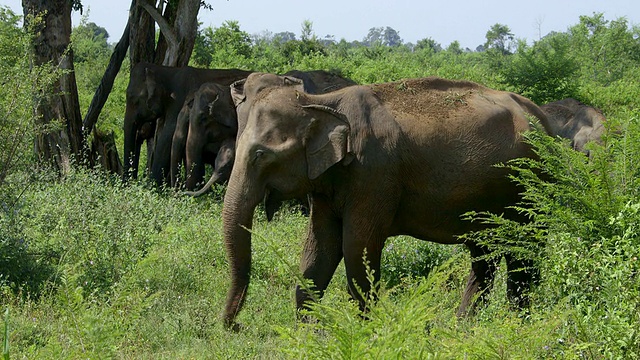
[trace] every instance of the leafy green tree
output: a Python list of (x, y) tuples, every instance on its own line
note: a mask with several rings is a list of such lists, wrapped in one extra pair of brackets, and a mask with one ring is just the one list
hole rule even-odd
[[(220, 27), (213, 29), (209, 26), (203, 30), (198, 41), (198, 47), (194, 60), (199, 64), (214, 67), (219, 67), (227, 65), (237, 67), (246, 67), (247, 59), (251, 57), (252, 51), (252, 43), (251, 38), (248, 33), (240, 29), (239, 21), (227, 20)], [(211, 61), (206, 63), (207, 59)]]
[(20, 26), (21, 18), (6, 7), (0, 5), (0, 72), (2, 76), (0, 91), (0, 287), (8, 286), (15, 291), (24, 290), (31, 294), (42, 280), (43, 272), (39, 270), (38, 262), (28, 253), (28, 245), (25, 241), (24, 226), (20, 221), (21, 196), (32, 183), (36, 167), (36, 155), (33, 150), (35, 137), (38, 131), (37, 119), (32, 106), (36, 95), (49, 90), (56, 77), (48, 65), (31, 67), (31, 44), (29, 34)]
[(536, 103), (541, 104), (570, 97), (575, 97), (578, 85), (578, 77), (579, 65), (571, 51), (568, 34), (559, 33), (552, 36), (548, 36), (537, 42), (532, 46), (528, 46), (525, 41), (520, 41), (516, 52), (505, 66), (501, 67), (499, 71), (503, 78), (503, 83), (509, 85), (513, 91), (528, 97)]
[(463, 52), (463, 50), (459, 42), (460, 41), (454, 40), (456, 41), (451, 42), (449, 46), (446, 48), (447, 52), (457, 55), (462, 54)]
[(398, 32), (394, 28), (388, 27), (373, 27), (369, 29), (367, 36), (363, 39), (363, 43), (364, 43), (368, 46), (374, 46), (378, 45), (387, 46), (397, 46), (401, 45), (403, 41), (400, 37)]
[(88, 14), (82, 15), (82, 17), (79, 25), (72, 30), (71, 38), (72, 46), (74, 53), (74, 61), (77, 63), (86, 62), (97, 57), (102, 58), (110, 56), (111, 49), (107, 41), (109, 34), (105, 29), (88, 20)]
[(307, 19), (303, 21), (301, 29), (301, 40), (304, 41), (315, 40), (316, 37), (313, 30), (313, 22)]
[(198, 29), (194, 44), (194, 49), (190, 61), (191, 64), (202, 67), (206, 67), (210, 64), (213, 59), (212, 55), (211, 42), (210, 37), (205, 34), (206, 29), (197, 28)]
[(628, 21), (624, 18), (620, 18), (610, 21), (604, 19), (603, 13), (594, 13), (593, 16), (580, 16), (580, 23), (570, 28), (571, 41), (580, 59), (584, 75), (602, 84), (607, 85), (623, 77), (627, 70), (635, 68), (640, 60), (640, 42), (639, 37), (640, 33), (637, 27), (632, 29), (629, 28)]
[(425, 49), (429, 50), (434, 53), (441, 51), (442, 51), (442, 46), (432, 38), (428, 37), (420, 40), (417, 42), (414, 48), (416, 50), (421, 50)]
[(389, 46), (393, 47), (397, 46), (402, 45), (403, 41), (399, 34), (396, 30), (392, 28), (387, 26), (384, 31), (383, 34), (383, 44)]
[(289, 41), (296, 40), (296, 36), (293, 32), (285, 31), (286, 32), (282, 32), (276, 33), (273, 37), (273, 41), (277, 43), (284, 43)]
[(31, 150), (32, 142), (35, 135), (35, 120), (30, 108), (33, 85), (39, 86), (37, 72), (31, 73), (29, 69), (29, 39), (26, 33), (19, 27), (21, 17), (12, 12), (9, 8), (0, 7), (0, 71), (3, 75), (2, 86), (0, 86), (0, 186), (1, 188), (6, 178), (18, 170), (23, 170), (34, 159)]
[(313, 30), (313, 23), (308, 20), (304, 20), (301, 26), (301, 40), (291, 40), (277, 44), (282, 56), (286, 61), (288, 65), (292, 65), (298, 58), (317, 55), (326, 56), (326, 49), (322, 42), (315, 34)]
[(363, 43), (367, 46), (383, 45), (383, 31), (384, 29), (381, 27), (373, 27), (368, 30), (368, 32), (364, 39), (363, 37)]
[(498, 51), (503, 54), (511, 54), (512, 42), (514, 40), (514, 36), (511, 32), (510, 28), (506, 25), (496, 23), (487, 31), (486, 36), (486, 41), (484, 45), (484, 49), (494, 49)]

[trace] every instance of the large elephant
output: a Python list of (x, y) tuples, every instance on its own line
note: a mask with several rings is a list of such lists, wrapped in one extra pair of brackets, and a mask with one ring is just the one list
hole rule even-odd
[(183, 110), (186, 116), (181, 112), (172, 141), (171, 164), (172, 185), (176, 185), (178, 181), (178, 168), (184, 158), (186, 176), (185, 185), (188, 190), (192, 190), (203, 180), (205, 171), (205, 164), (210, 164), (215, 167), (210, 182), (215, 183), (227, 181), (229, 177), (233, 163), (237, 130), (237, 121), (235, 108), (230, 93), (229, 86), (224, 86), (214, 83), (204, 83), (194, 94), (190, 102), (186, 102)]
[(248, 76), (252, 71), (233, 69), (201, 69), (189, 67), (169, 67), (146, 63), (138, 63), (132, 68), (127, 92), (126, 107), (124, 123), (124, 179), (137, 176), (141, 143), (146, 140), (155, 139), (154, 147), (148, 148), (151, 161), (150, 171), (153, 179), (159, 184), (169, 179), (170, 173), (169, 169), (171, 145), (178, 115), (188, 94), (195, 91), (202, 84), (206, 82), (215, 82), (222, 85), (229, 85), (235, 81)]
[[(175, 171), (181, 155), (179, 147), (184, 145), (184, 138), (188, 136), (186, 154), (188, 171), (193, 167), (186, 183), (188, 189), (193, 189), (197, 183), (201, 182), (204, 174), (204, 167), (198, 162), (203, 153), (207, 153), (204, 162), (214, 164), (214, 170), (211, 177), (205, 186), (197, 192), (186, 192), (191, 195), (196, 196), (203, 194), (215, 183), (220, 183), (228, 180), (233, 163), (236, 133), (240, 133), (246, 123), (248, 106), (245, 100), (247, 96), (244, 92), (245, 81), (250, 81), (252, 91), (258, 91), (268, 87), (274, 87), (291, 85), (304, 92), (319, 94), (356, 84), (351, 80), (323, 70), (304, 71), (292, 70), (281, 76), (267, 73), (254, 73), (247, 78), (236, 81), (229, 87), (220, 88), (217, 84), (201, 85), (202, 101), (196, 101), (189, 122), (188, 131), (183, 131), (178, 127), (174, 135), (174, 146), (172, 152), (172, 160), (171, 171)], [(279, 208), (282, 201), (273, 192), (266, 203), (267, 217), (271, 219), (275, 211)], [(234, 131), (233, 135), (228, 131), (231, 127)], [(195, 163), (189, 162), (189, 158), (195, 159)], [(183, 123), (181, 129), (187, 129)], [(304, 206), (307, 200), (302, 199)], [(251, 99), (253, 94), (248, 94)], [(215, 103), (210, 103), (217, 98)], [(229, 125), (233, 122), (234, 126)]]
[(540, 107), (547, 115), (551, 129), (550, 135), (562, 137), (571, 140), (571, 145), (574, 150), (589, 153), (584, 147), (590, 141), (600, 142), (601, 138), (605, 131), (605, 125), (606, 119), (600, 110), (582, 103), (580, 101), (570, 98), (565, 99), (545, 104)]
[[(301, 263), (302, 275), (313, 282), (312, 289), (322, 296), (340, 261), (344, 258), (350, 294), (364, 306), (359, 287), (365, 295), (371, 290), (363, 262), (365, 252), (377, 284), (380, 276), (380, 260), (384, 243), (389, 236), (405, 234), (421, 239), (448, 244), (460, 243), (458, 236), (486, 225), (461, 219), (461, 214), (470, 211), (492, 211), (519, 220), (526, 220), (509, 207), (519, 201), (519, 188), (507, 178), (508, 169), (493, 166), (515, 158), (534, 156), (531, 148), (522, 138), (521, 133), (530, 129), (526, 113), (537, 117), (548, 132), (545, 114), (534, 103), (516, 94), (489, 89), (471, 82), (430, 78), (407, 80), (391, 83), (349, 87), (322, 95), (311, 95), (289, 86), (267, 88), (256, 93), (248, 78), (245, 84), (245, 94), (256, 94), (255, 99), (246, 99), (250, 105), (246, 127), (237, 140), (235, 161), (224, 200), (223, 213), (224, 237), (232, 277), (224, 314), (224, 326), (236, 328), (235, 318), (245, 301), (250, 279), (251, 259), (251, 228), (255, 208), (266, 194), (275, 191), (287, 199), (309, 195), (311, 211)], [(468, 312), (475, 294), (485, 294), (493, 279), (497, 264), (484, 256), (488, 249), (467, 240), (472, 257), (471, 271), (459, 310), (461, 316)], [(508, 270), (507, 292), (511, 300), (522, 307), (527, 303), (526, 290), (531, 282), (532, 275), (529, 261), (507, 255)], [(313, 296), (298, 285), (295, 295), (298, 309), (304, 308)]]

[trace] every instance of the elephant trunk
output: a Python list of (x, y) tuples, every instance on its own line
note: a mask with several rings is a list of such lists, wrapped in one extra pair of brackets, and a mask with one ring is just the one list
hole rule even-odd
[(205, 172), (205, 166), (203, 162), (203, 158), (202, 154), (204, 150), (201, 146), (197, 146), (189, 143), (187, 144), (186, 159), (186, 188), (189, 190), (193, 190), (197, 188), (198, 183), (201, 183), (204, 178)]
[(198, 191), (188, 191), (184, 193), (187, 195), (196, 197), (202, 195), (208, 191), (212, 187), (214, 183), (222, 183), (229, 180), (235, 157), (235, 138), (231, 138), (223, 141), (218, 151), (215, 162), (213, 172), (208, 182)]
[(151, 166), (151, 177), (155, 182), (159, 186), (163, 184), (170, 183), (170, 161), (173, 136), (176, 126), (176, 115), (167, 114), (165, 117), (163, 122), (159, 122), (156, 126), (157, 140), (155, 144)]
[(176, 187), (180, 185), (180, 167), (183, 163), (185, 156), (187, 126), (184, 122), (179, 119), (172, 141), (171, 156), (170, 166), (171, 186)]
[(138, 168), (141, 143), (138, 139), (137, 129), (135, 125), (135, 121), (126, 111), (124, 123), (124, 143), (123, 180), (125, 182), (131, 178), (137, 178), (137, 174)]
[(231, 272), (231, 286), (227, 295), (226, 306), (224, 314), (224, 325), (228, 328), (236, 328), (235, 317), (241, 309), (245, 299), (250, 280), (251, 258), (251, 235), (250, 231), (252, 224), (254, 211), (261, 198), (260, 193), (257, 186), (250, 186), (247, 182), (245, 176), (234, 169), (225, 196), (223, 210), (224, 239)]

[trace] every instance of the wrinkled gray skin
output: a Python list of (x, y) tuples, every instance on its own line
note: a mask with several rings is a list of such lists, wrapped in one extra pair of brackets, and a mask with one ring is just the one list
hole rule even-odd
[(582, 103), (577, 100), (570, 98), (542, 105), (541, 108), (547, 115), (551, 129), (551, 136), (559, 136), (571, 140), (571, 145), (574, 150), (583, 152), (588, 155), (589, 151), (584, 148), (587, 143), (593, 141), (597, 143), (601, 143), (601, 138), (606, 129), (604, 125), (606, 119), (600, 110)]
[[(314, 289), (321, 297), (340, 261), (344, 259), (350, 293), (364, 307), (364, 301), (357, 287), (368, 297), (370, 286), (363, 263), (364, 250), (377, 283), (380, 276), (380, 262), (383, 246), (389, 236), (405, 234), (424, 240), (448, 244), (459, 243), (457, 236), (486, 225), (462, 220), (460, 215), (468, 211), (491, 211), (518, 220), (526, 220), (507, 207), (519, 201), (519, 189), (506, 177), (508, 170), (492, 166), (515, 158), (533, 156), (531, 149), (522, 139), (521, 133), (530, 129), (525, 113), (536, 116), (548, 132), (546, 115), (532, 102), (516, 94), (492, 90), (473, 83), (432, 78), (366, 86), (353, 86), (322, 95), (305, 94), (293, 86), (270, 87), (256, 93), (251, 75), (244, 84), (244, 94), (258, 93), (249, 105), (246, 126), (237, 141), (236, 156), (223, 207), (224, 236), (232, 280), (228, 293), (224, 317), (225, 326), (237, 330), (236, 317), (245, 300), (249, 284), (251, 264), (251, 228), (255, 208), (267, 193), (276, 192), (284, 198), (296, 198), (308, 194), (312, 208), (300, 267), (304, 277), (312, 281)], [(475, 295), (486, 296), (496, 269), (496, 263), (483, 257), (489, 250), (471, 242), (465, 242), (472, 255), (471, 271), (459, 310), (460, 316), (469, 312)], [(526, 291), (532, 280), (530, 262), (507, 255), (507, 265), (509, 270), (507, 284), (508, 297), (518, 306), (527, 305)], [(299, 285), (296, 292), (297, 309), (305, 308), (312, 296)]]
[(242, 133), (247, 122), (249, 109), (259, 93), (266, 89), (276, 87), (292, 87), (297, 90), (313, 94), (322, 94), (357, 84), (353, 81), (323, 70), (307, 71), (292, 70), (283, 75), (279, 75), (268, 73), (261, 73), (257, 72), (248, 76), (246, 79), (238, 80), (231, 85), (231, 95), (236, 108), (238, 120), (238, 127), (239, 131), (238, 136)]
[[(314, 94), (322, 94), (357, 84), (354, 81), (323, 70), (305, 71), (292, 70), (283, 75), (279, 75), (268, 73), (254, 73), (250, 75), (245, 79), (237, 81), (231, 85), (231, 95), (235, 104), (238, 121), (238, 138), (246, 126), (249, 113), (249, 109), (260, 93), (265, 89), (281, 87), (289, 87), (298, 91)], [(266, 194), (264, 200), (267, 219), (270, 221), (273, 217), (275, 213), (280, 207), (285, 198), (274, 189)], [(303, 208), (309, 209), (308, 202), (305, 195), (297, 199), (301, 204)]]
[[(204, 83), (193, 95), (193, 99), (189, 102), (185, 102), (183, 110), (179, 116), (172, 143), (171, 162), (171, 182), (173, 187), (179, 183), (179, 166), (183, 160), (186, 176), (185, 185), (188, 190), (193, 190), (204, 180), (205, 164), (211, 164), (214, 168), (212, 176), (208, 184), (209, 188), (213, 183), (221, 183), (228, 180), (233, 163), (237, 130), (237, 121), (235, 108), (231, 99), (229, 86), (224, 86), (214, 83)], [(187, 194), (196, 196), (206, 191), (205, 189), (201, 192)]]
[(164, 182), (169, 183), (170, 177), (170, 160), (171, 144), (177, 121), (178, 114), (181, 110), (187, 95), (197, 90), (200, 85), (206, 82), (215, 82), (222, 85), (229, 85), (235, 81), (246, 77), (252, 72), (238, 69), (201, 69), (189, 67), (169, 67), (146, 63), (138, 63), (132, 68), (127, 93), (124, 127), (124, 170), (123, 179), (136, 178), (139, 164), (140, 149), (143, 142), (155, 139), (154, 146), (148, 146), (148, 157), (151, 161), (150, 168), (151, 177), (158, 185)]

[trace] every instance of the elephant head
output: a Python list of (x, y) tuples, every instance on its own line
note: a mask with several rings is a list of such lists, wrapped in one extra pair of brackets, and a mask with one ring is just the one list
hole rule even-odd
[[(293, 70), (282, 75), (278, 75), (267, 73), (254, 73), (250, 75), (245, 79), (236, 82), (231, 85), (231, 95), (235, 104), (238, 117), (238, 138), (246, 126), (249, 115), (249, 110), (254, 102), (264, 90), (272, 88), (291, 88), (299, 92), (303, 92), (311, 94), (319, 94), (356, 84), (353, 81), (322, 70), (304, 71)], [(268, 221), (273, 218), (274, 214), (280, 207), (285, 197), (275, 191), (270, 191), (265, 199), (265, 208)], [(308, 208), (308, 202), (306, 197), (296, 199), (301, 203), (303, 208)]]
[[(224, 201), (223, 215), (225, 244), (231, 264), (232, 285), (228, 294), (225, 315), (225, 325), (233, 326), (235, 316), (242, 306), (249, 283), (249, 273), (251, 265), (251, 237), (247, 229), (251, 229), (254, 210), (259, 203), (273, 192), (281, 199), (290, 199), (303, 197), (312, 190), (312, 182), (317, 181), (329, 169), (338, 163), (348, 164), (351, 158), (349, 154), (350, 144), (349, 137), (350, 127), (344, 116), (325, 104), (299, 105), (299, 97), (306, 96), (290, 86), (265, 88), (252, 102), (248, 114), (246, 126), (238, 139), (234, 164)], [(254, 95), (255, 91), (250, 77), (245, 84), (245, 93)], [(278, 105), (274, 107), (272, 101), (277, 101)]]
[(246, 79), (239, 80), (230, 85), (231, 96), (236, 109), (238, 125), (238, 138), (246, 126), (249, 113), (249, 109), (255, 100), (262, 91), (269, 88), (290, 86), (300, 91), (305, 91), (305, 87), (303, 81), (295, 77), (289, 76), (284, 76), (268, 73), (251, 73)]
[(574, 150), (583, 152), (588, 155), (589, 151), (585, 149), (585, 145), (589, 142), (593, 142), (600, 143), (606, 129), (604, 125), (607, 120), (600, 110), (582, 103), (577, 100), (569, 98), (558, 101), (549, 103), (541, 106), (541, 108), (546, 114), (551, 126), (550, 135), (569, 139)]
[(123, 179), (126, 180), (130, 177), (136, 178), (138, 171), (141, 143), (153, 139), (157, 120), (163, 117), (167, 106), (172, 100), (172, 95), (169, 85), (170, 74), (162, 67), (147, 63), (139, 63), (131, 69), (129, 84), (126, 91), (126, 106), (124, 122), (124, 170)]
[(194, 103), (189, 116), (189, 126), (186, 147), (186, 168), (187, 172), (186, 183), (187, 189), (195, 189), (197, 184), (201, 183), (204, 177), (205, 163), (214, 164), (214, 175), (218, 183), (228, 180), (233, 161), (233, 154), (237, 129), (237, 117), (228, 86), (223, 86), (213, 83), (204, 83), (194, 95)]

